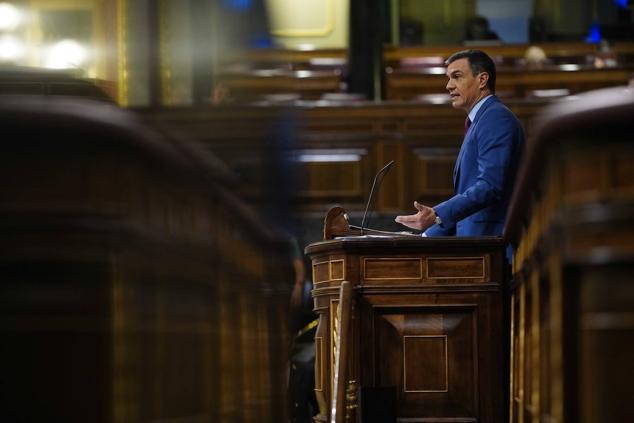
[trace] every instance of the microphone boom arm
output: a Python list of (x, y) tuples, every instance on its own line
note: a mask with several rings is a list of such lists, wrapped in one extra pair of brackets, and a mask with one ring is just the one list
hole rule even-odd
[[(361, 224), (360, 228), (362, 236), (364, 234), (366, 219), (368, 211), (372, 202), (374, 198), (375, 187), (377, 186), (377, 181), (379, 186), (380, 185), (384, 177), (394, 164), (394, 159), (388, 163), (376, 174), (374, 178), (366, 205)], [(379, 181), (379, 177), (381, 178)]]

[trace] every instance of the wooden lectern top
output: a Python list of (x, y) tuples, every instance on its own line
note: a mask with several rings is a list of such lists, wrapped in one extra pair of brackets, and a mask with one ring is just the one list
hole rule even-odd
[(324, 240), (333, 239), (339, 237), (369, 235), (373, 235), (401, 237), (419, 237), (420, 235), (409, 232), (394, 232), (360, 227), (355, 225), (351, 225), (348, 220), (348, 216), (346, 212), (342, 207), (337, 206), (330, 209), (327, 214), (324, 223)]
[(305, 252), (310, 255), (339, 248), (347, 249), (369, 248), (373, 246), (395, 248), (393, 247), (404, 248), (419, 247), (423, 245), (432, 246), (442, 249), (455, 249), (493, 247), (499, 247), (504, 245), (503, 238), (496, 236), (468, 237), (424, 237), (420, 235), (407, 232), (393, 232), (363, 228), (349, 224), (347, 213), (343, 208), (338, 206), (330, 209), (326, 215), (323, 229), (324, 241), (314, 243), (306, 247)]

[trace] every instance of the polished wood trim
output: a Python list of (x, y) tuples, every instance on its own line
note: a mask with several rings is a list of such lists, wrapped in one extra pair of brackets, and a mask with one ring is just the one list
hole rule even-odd
[(541, 313), (540, 280), (541, 274), (537, 271), (532, 273), (530, 282), (531, 300), (531, 320), (530, 324), (531, 330), (531, 369), (535, 369), (531, 374), (531, 389), (530, 396), (531, 412), (532, 416), (531, 423), (540, 423), (542, 412), (540, 394), (540, 386), (542, 353), (541, 334)]
[(129, 101), (128, 94), (128, 27), (128, 0), (116, 0), (116, 7), (117, 15), (116, 19), (117, 33), (117, 101), (120, 106), (126, 107)]
[(426, 268), (427, 272), (426, 277), (429, 280), (434, 279), (438, 280), (449, 279), (481, 279), (486, 282), (488, 260), (488, 256), (483, 256), (479, 257), (426, 257)]
[(333, 324), (335, 332), (333, 349), (335, 358), (333, 369), (334, 374), (333, 381), (333, 389), (331, 413), (330, 420), (331, 423), (342, 423), (346, 421), (346, 394), (348, 371), (348, 358), (349, 350), (352, 313), (352, 296), (351, 285), (348, 281), (343, 281), (340, 286), (340, 290), (337, 309), (337, 315)]
[(346, 279), (346, 271), (345, 273), (346, 266), (345, 259), (335, 259), (330, 261), (330, 267), (329, 265), (330, 275), (330, 280), (335, 281), (342, 281)]
[(380, 281), (403, 280), (413, 279), (414, 280), (423, 280), (423, 260), (420, 258), (406, 257), (362, 257), (362, 277), (364, 281)]
[[(320, 262), (314, 262), (312, 265), (312, 279), (313, 283), (317, 284), (329, 281), (331, 279), (330, 266), (330, 261), (324, 261)], [(326, 270), (320, 270), (324, 268)]]
[(324, 381), (324, 373), (325, 371), (323, 363), (324, 351), (323, 338), (315, 336), (315, 355), (316, 353), (315, 362), (315, 372), (316, 376), (315, 383), (315, 391), (323, 391)]
[[(330, 366), (329, 365), (330, 373), (330, 377), (329, 381), (331, 397), (334, 399), (334, 388), (336, 373), (335, 374), (336, 352), (336, 326), (339, 309), (338, 305), (339, 301), (339, 297), (330, 298), (330, 304), (329, 308), (330, 318), (329, 334), (330, 342), (329, 356)], [(340, 285), (337, 289), (337, 292), (340, 293)]]

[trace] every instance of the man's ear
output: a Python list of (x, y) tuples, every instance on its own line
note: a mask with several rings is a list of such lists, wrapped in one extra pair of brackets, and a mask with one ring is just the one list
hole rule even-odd
[(480, 87), (481, 89), (486, 87), (488, 83), (489, 75), (487, 72), (481, 72), (478, 76), (479, 89)]

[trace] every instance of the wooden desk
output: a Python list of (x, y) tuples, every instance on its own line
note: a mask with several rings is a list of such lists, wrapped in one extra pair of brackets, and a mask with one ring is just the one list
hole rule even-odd
[(218, 76), (218, 83), (223, 85), (228, 91), (229, 101), (244, 102), (263, 100), (272, 95), (281, 94), (296, 95), (298, 99), (315, 100), (327, 93), (335, 93), (340, 92), (341, 73), (337, 70), (301, 70), (293, 71), (274, 69), (270, 70), (256, 70), (240, 72), (225, 72)]
[(243, 50), (237, 49), (230, 52), (220, 59), (221, 61), (220, 65), (221, 69), (225, 69), (235, 65), (248, 64), (254, 68), (278, 67), (283, 67), (294, 70), (302, 69), (315, 70), (321, 64), (328, 63), (332, 64), (337, 63), (343, 68), (347, 61), (347, 50), (334, 48), (328, 49), (304, 50), (298, 50), (275, 48), (264, 49), (258, 48), (259, 49)]
[[(397, 394), (397, 418), (409, 421), (442, 422), (452, 421), (471, 422), (503, 422), (505, 409), (503, 284), (505, 273), (504, 247), (501, 238), (424, 238), (416, 236), (384, 237), (353, 236), (310, 244), (305, 250), (312, 260), (313, 293), (315, 308), (320, 320), (315, 339), (316, 352), (315, 389), (320, 407), (316, 422), (325, 422), (330, 415), (326, 404), (330, 404), (333, 379), (333, 314), (336, 310), (339, 287), (344, 280), (350, 282), (353, 288), (353, 307), (348, 368), (350, 394), (360, 387), (395, 387)], [(358, 404), (347, 404), (352, 411)]]

